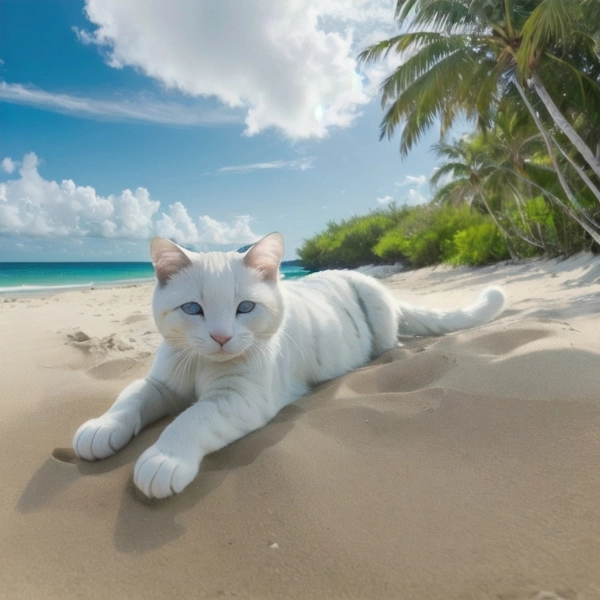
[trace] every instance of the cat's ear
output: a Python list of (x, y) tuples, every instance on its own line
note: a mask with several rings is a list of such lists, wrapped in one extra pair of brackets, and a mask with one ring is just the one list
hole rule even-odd
[(277, 281), (279, 277), (279, 266), (283, 256), (284, 250), (284, 242), (283, 237), (280, 233), (276, 232), (268, 235), (256, 243), (247, 253), (244, 258), (244, 264), (250, 268), (256, 269), (263, 273), (263, 279)]
[(159, 237), (154, 237), (151, 243), (151, 256), (157, 279), (161, 285), (165, 285), (170, 278), (182, 269), (192, 264), (185, 250), (176, 244), (166, 239)]

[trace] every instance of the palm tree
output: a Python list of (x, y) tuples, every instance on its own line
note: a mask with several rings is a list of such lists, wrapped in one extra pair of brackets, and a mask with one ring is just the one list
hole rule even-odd
[[(600, 59), (594, 52), (593, 37), (585, 21), (599, 11), (600, 0), (582, 0), (575, 11), (567, 11), (561, 0), (397, 0), (396, 19), (405, 32), (367, 48), (358, 58), (365, 61), (375, 60), (393, 51), (401, 55), (403, 62), (382, 84), (382, 105), (387, 108), (381, 126), (381, 137), (392, 137), (401, 123), (400, 153), (405, 156), (427, 129), (439, 120), (442, 138), (460, 114), (476, 120), (479, 130), (485, 131), (491, 128), (504, 101), (527, 108), (542, 134), (565, 195), (571, 206), (555, 197), (565, 212), (574, 219), (600, 244), (600, 225), (583, 217), (576, 197), (562, 172), (555, 156), (554, 141), (523, 88), (524, 81), (529, 81), (558, 126), (574, 144), (595, 174), (600, 178), (600, 165), (589, 148), (554, 103), (540, 76), (551, 62), (555, 73), (560, 69), (579, 83), (575, 115), (587, 108), (594, 121), (594, 129), (600, 129)], [(575, 170), (593, 190), (598, 188), (573, 159)], [(574, 48), (581, 51), (571, 56), (565, 55)], [(580, 24), (582, 33), (575, 29)]]
[[(600, 65), (598, 49), (599, 45), (597, 37), (600, 33), (600, 0), (583, 0), (576, 3), (563, 0), (543, 0), (533, 11), (525, 23), (521, 32), (521, 42), (515, 57), (517, 68), (517, 78), (520, 83), (526, 81), (534, 89), (558, 128), (565, 134), (597, 176), (600, 177), (600, 145), (596, 156), (558, 107), (543, 82), (543, 70), (554, 69), (550, 76), (555, 80), (557, 67), (563, 74), (569, 75), (581, 93), (581, 100), (585, 109), (596, 113), (596, 128), (588, 131), (594, 134), (596, 145), (600, 142), (597, 117), (600, 110)], [(569, 84), (563, 79), (563, 84)]]
[(521, 0), (518, 11), (510, 1), (492, 0), (397, 0), (396, 18), (401, 28), (407, 28), (406, 32), (373, 45), (360, 54), (359, 60), (373, 61), (393, 51), (399, 54), (404, 62), (382, 83), (382, 105), (387, 109), (381, 124), (381, 137), (392, 137), (399, 126), (403, 124), (400, 141), (400, 152), (404, 156), (420, 138), (436, 121), (440, 121), (442, 137), (460, 114), (475, 119), (482, 130), (488, 129), (493, 123), (495, 110), (500, 99), (513, 92), (509, 84), (515, 69), (514, 53), (520, 44), (519, 32), (530, 14), (538, 3), (534, 0)]
[[(369, 62), (394, 51), (407, 58), (382, 84), (382, 104), (388, 108), (381, 125), (381, 135), (391, 137), (401, 122), (406, 121), (401, 136), (400, 152), (404, 155), (436, 120), (440, 121), (444, 134), (460, 112), (477, 119), (480, 127), (485, 128), (493, 118), (494, 104), (512, 90), (510, 84), (528, 82), (536, 92), (557, 125), (569, 138), (598, 177), (600, 177), (600, 162), (558, 107), (542, 81), (541, 73), (546, 66), (552, 67), (555, 79), (557, 71), (575, 79), (581, 89), (585, 108), (600, 107), (600, 62), (597, 51), (598, 24), (600, 20), (600, 0), (583, 0), (577, 3), (553, 0), (397, 0), (396, 17), (401, 28), (408, 27), (407, 32), (373, 45), (360, 54), (359, 59)], [(573, 55), (578, 61), (569, 60), (563, 55), (574, 47), (578, 50)]]
[[(472, 134), (451, 142), (441, 141), (434, 145), (434, 149), (443, 162), (431, 178), (431, 183), (437, 188), (433, 201), (438, 204), (467, 205), (473, 209), (486, 210), (503, 235), (512, 258), (520, 252), (512, 240), (517, 237), (528, 245), (536, 247), (547, 253), (571, 253), (573, 246), (561, 239), (553, 214), (560, 223), (560, 217), (549, 207), (553, 203), (575, 221), (580, 217), (569, 213), (570, 209), (555, 195), (559, 186), (555, 170), (547, 166), (548, 158), (542, 151), (541, 137), (527, 118), (527, 113), (517, 113), (507, 108), (497, 114), (497, 120), (493, 129), (485, 133)], [(543, 228), (537, 218), (532, 218), (531, 209), (540, 214), (540, 204), (548, 207), (541, 211), (548, 215)]]
[[(511, 233), (503, 223), (498, 207), (492, 207), (489, 199), (493, 197), (501, 204), (504, 199), (497, 190), (492, 190), (490, 184), (500, 169), (493, 156), (494, 152), (484, 136), (465, 136), (452, 142), (440, 141), (432, 146), (437, 155), (444, 160), (441, 166), (435, 171), (430, 180), (431, 184), (438, 188), (433, 199), (434, 203), (458, 206), (465, 204), (471, 208), (481, 207), (487, 212), (498, 229), (502, 234), (512, 259), (517, 260), (518, 254), (511, 239)], [(542, 245), (516, 231), (518, 235), (528, 243), (538, 246)]]

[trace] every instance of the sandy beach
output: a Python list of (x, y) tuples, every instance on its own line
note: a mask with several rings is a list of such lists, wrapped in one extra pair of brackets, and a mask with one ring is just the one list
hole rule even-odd
[(181, 496), (146, 503), (133, 491), (132, 472), (136, 458), (157, 439), (167, 420), (152, 425), (112, 458), (90, 464), (76, 459), (69, 444), (80, 423), (105, 411), (126, 384), (146, 373), (159, 340), (150, 314), (151, 284), (73, 292), (46, 297), (0, 300), (0, 597), (10, 599), (282, 598), (440, 600), (600, 600), (600, 256), (582, 254), (565, 261), (544, 260), (474, 269), (437, 267), (395, 274), (383, 280), (399, 298), (418, 305), (453, 308), (472, 302), (486, 285), (503, 285), (508, 298), (507, 310), (495, 321), (483, 327), (438, 338), (409, 339), (368, 366), (323, 385), (281, 412), (269, 425), (205, 459), (199, 476)]

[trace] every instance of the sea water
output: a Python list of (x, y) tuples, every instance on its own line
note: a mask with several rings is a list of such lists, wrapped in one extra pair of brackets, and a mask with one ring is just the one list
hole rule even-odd
[[(40, 294), (96, 287), (106, 287), (145, 283), (151, 283), (155, 281), (152, 264), (148, 262), (75, 262), (37, 263), (16, 262), (14, 263), (0, 263), (0, 295)], [(287, 278), (299, 278), (309, 273), (301, 267), (283, 264), (280, 272)]]

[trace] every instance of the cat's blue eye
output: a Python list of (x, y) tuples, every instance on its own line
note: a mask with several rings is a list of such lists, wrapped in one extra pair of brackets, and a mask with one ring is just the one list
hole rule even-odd
[(202, 315), (203, 313), (201, 306), (195, 302), (190, 302), (182, 305), (181, 308), (186, 314), (191, 315)]
[(250, 301), (242, 301), (238, 306), (237, 310), (237, 314), (243, 313), (242, 314), (251, 312), (255, 307), (255, 303)]

